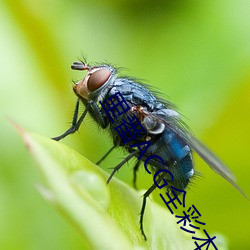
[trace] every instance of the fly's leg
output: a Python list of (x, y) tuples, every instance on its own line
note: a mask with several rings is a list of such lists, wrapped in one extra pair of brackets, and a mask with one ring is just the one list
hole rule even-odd
[[(140, 215), (140, 229), (145, 241), (147, 240), (146, 234), (145, 234), (143, 226), (143, 219), (146, 206), (146, 200), (149, 196), (156, 188), (157, 187), (154, 183), (144, 194), (143, 197), (143, 201), (141, 210)], [(157, 185), (158, 184), (164, 179), (165, 175), (164, 172), (156, 181)]]
[(133, 185), (135, 189), (137, 189), (136, 187), (136, 183), (137, 175), (136, 177), (138, 169), (140, 165), (140, 161), (141, 160), (137, 161), (133, 169)]
[(54, 140), (58, 141), (62, 139), (70, 134), (71, 134), (77, 131), (79, 128), (82, 122), (88, 111), (89, 107), (88, 105), (80, 117), (78, 121), (77, 122), (78, 117), (79, 107), (79, 98), (76, 103), (71, 127), (64, 133), (62, 135), (52, 138)]
[(101, 110), (96, 103), (92, 100), (91, 101), (90, 99), (89, 104), (91, 108), (91, 109), (95, 115), (95, 117), (97, 121), (98, 124), (104, 129), (108, 126), (108, 122), (106, 117), (102, 114)]
[(133, 151), (135, 152), (130, 153), (125, 159), (114, 168), (107, 181), (107, 184), (109, 184), (109, 183), (116, 172), (128, 161), (133, 157), (138, 154), (138, 151)]
[(143, 219), (146, 206), (146, 200), (149, 195), (155, 190), (156, 186), (154, 183), (146, 192), (147, 193), (144, 193), (143, 197), (143, 201), (141, 210), (140, 215), (140, 229), (145, 241), (147, 240), (147, 238), (143, 228)]
[(95, 164), (98, 165), (111, 153), (115, 147), (114, 145), (100, 160)]

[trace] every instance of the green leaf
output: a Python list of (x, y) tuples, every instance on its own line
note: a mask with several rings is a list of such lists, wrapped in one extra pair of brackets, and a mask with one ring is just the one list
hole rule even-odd
[(175, 218), (167, 209), (161, 207), (149, 199), (148, 200), (144, 220), (144, 227), (148, 240), (145, 242), (139, 229), (139, 214), (141, 207), (142, 201), (141, 197), (143, 193), (135, 190), (115, 178), (112, 179), (109, 185), (106, 185), (108, 174), (85, 158), (74, 150), (58, 142), (33, 134), (24, 131), (19, 128), (25, 143), (30, 153), (35, 160), (44, 177), (46, 187), (40, 185), (39, 190), (47, 200), (53, 204), (81, 233), (84, 240), (84, 244), (83, 249), (92, 249), (113, 250), (122, 249), (126, 250), (133, 249), (194, 249), (195, 245), (191, 235), (183, 232), (176, 223)]

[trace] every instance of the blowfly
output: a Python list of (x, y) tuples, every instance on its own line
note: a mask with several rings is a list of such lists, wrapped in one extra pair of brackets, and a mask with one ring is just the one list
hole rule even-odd
[[(202, 143), (191, 134), (182, 120), (174, 105), (168, 101), (158, 97), (156, 93), (150, 90), (148, 86), (139, 82), (132, 78), (118, 76), (118, 70), (109, 64), (95, 65), (91, 66), (84, 62), (74, 62), (71, 68), (74, 70), (81, 70), (87, 72), (85, 77), (73, 86), (73, 90), (77, 97), (75, 109), (71, 127), (63, 134), (52, 139), (58, 141), (78, 130), (87, 113), (89, 113), (96, 123), (103, 129), (107, 129), (113, 138), (113, 146), (98, 163), (100, 163), (115, 147), (123, 147), (129, 153), (122, 162), (114, 168), (107, 182), (108, 183), (116, 172), (128, 161), (136, 156), (137, 160), (134, 169), (134, 186), (136, 181), (136, 173), (141, 163), (145, 163), (148, 158), (152, 157), (149, 164), (153, 173), (165, 169), (172, 173), (172, 177), (162, 174), (157, 181), (158, 184), (163, 181), (163, 177), (172, 186), (181, 190), (185, 190), (195, 173), (192, 155), (193, 150), (216, 172), (229, 182), (244, 195), (242, 191), (236, 183), (236, 179), (232, 173), (223, 162), (219, 159)], [(113, 96), (119, 93), (128, 106), (128, 112), (118, 116), (114, 113), (110, 118), (105, 109), (104, 102), (111, 103)], [(136, 125), (136, 120), (142, 124), (141, 133), (132, 138), (126, 143), (118, 136), (117, 129), (123, 122)], [(143, 216), (146, 204), (146, 199), (156, 188), (155, 182), (143, 196), (143, 203), (140, 216), (140, 228), (145, 239), (147, 239), (143, 229)], [(86, 107), (83, 113), (79, 115), (79, 106), (81, 102)], [(150, 141), (150, 148), (143, 144)], [(113, 112), (118, 112), (119, 114), (119, 110), (113, 108)], [(115, 120), (110, 119), (116, 116)], [(137, 149), (133, 146), (137, 144)]]

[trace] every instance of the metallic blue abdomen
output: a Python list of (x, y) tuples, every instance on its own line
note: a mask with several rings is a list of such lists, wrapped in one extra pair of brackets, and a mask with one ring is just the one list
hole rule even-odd
[[(166, 126), (162, 132), (158, 134), (146, 133), (135, 140), (130, 141), (127, 145), (122, 144), (120, 138), (114, 133), (112, 133), (114, 144), (118, 146), (124, 146), (130, 153), (132, 149), (128, 146), (141, 142), (145, 142), (149, 136), (151, 144), (141, 159), (144, 162), (150, 155), (156, 155), (162, 158), (166, 166), (162, 165), (161, 161), (156, 158), (149, 161), (149, 164), (155, 172), (162, 168), (166, 168), (173, 174), (174, 180), (172, 181), (170, 177), (167, 180), (169, 184), (184, 191), (190, 181), (190, 177), (192, 177), (194, 173), (192, 156), (190, 147), (172, 130)], [(167, 113), (161, 112), (166, 110), (175, 112), (170, 105), (159, 100), (147, 89), (145, 87), (134, 82), (123, 79), (118, 79), (107, 93), (106, 98), (115, 94), (119, 89), (119, 91), (131, 107), (142, 107), (150, 113), (159, 115), (157, 116), (165, 115), (164, 122), (168, 123)], [(123, 119), (127, 120), (125, 115), (118, 118), (115, 123), (111, 124), (111, 131), (114, 131), (114, 127), (121, 123)]]
[[(189, 146), (178, 137), (174, 132), (169, 129), (165, 129), (163, 133), (157, 136), (158, 137), (152, 144), (146, 152), (145, 157), (153, 154), (161, 157), (165, 163), (165, 165), (169, 171), (173, 174), (174, 180), (169, 183), (179, 189), (184, 190), (189, 183), (190, 179), (194, 173), (193, 167), (193, 163), (191, 151)], [(151, 163), (152, 169), (156, 163)], [(154, 169), (158, 171), (158, 166)], [(169, 177), (169, 182), (171, 179)]]

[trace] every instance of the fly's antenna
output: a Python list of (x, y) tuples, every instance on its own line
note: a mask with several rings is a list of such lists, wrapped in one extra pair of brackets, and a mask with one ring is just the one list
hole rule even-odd
[(90, 67), (86, 63), (82, 62), (74, 61), (76, 62), (73, 62), (72, 66), (71, 64), (71, 69), (76, 70), (89, 70)]

